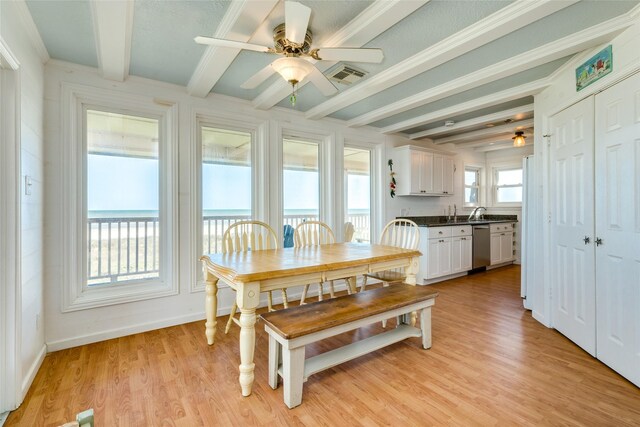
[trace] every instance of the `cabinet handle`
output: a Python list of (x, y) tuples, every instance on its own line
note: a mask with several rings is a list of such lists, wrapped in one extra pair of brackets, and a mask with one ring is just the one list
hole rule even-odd
[(603, 242), (601, 238), (596, 237), (595, 242), (597, 247), (598, 246), (599, 246), (603, 244)]
[(506, 233), (501, 233), (502, 236), (506, 235), (504, 234)]
[(443, 232), (441, 231), (439, 231), (439, 234), (443, 234)]
[(589, 244), (590, 242), (590, 238), (587, 236), (585, 236), (583, 240), (585, 245)]

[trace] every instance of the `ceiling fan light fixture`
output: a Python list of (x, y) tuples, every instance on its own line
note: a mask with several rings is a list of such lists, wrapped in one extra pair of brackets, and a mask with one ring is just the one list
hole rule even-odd
[(307, 61), (298, 57), (284, 57), (276, 60), (270, 65), (288, 82), (294, 85), (304, 80), (313, 70), (313, 65)]
[(522, 131), (517, 131), (516, 130), (515, 135), (512, 139), (514, 140), (513, 145), (515, 147), (521, 147), (525, 146), (525, 138), (526, 138), (523, 134), (525, 133)]

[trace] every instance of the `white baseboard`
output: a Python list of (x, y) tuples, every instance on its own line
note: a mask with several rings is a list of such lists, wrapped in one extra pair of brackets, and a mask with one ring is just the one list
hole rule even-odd
[(21, 386), (20, 403), (21, 404), (25, 397), (36, 375), (42, 364), (47, 353), (47, 345), (44, 343), (41, 349), (33, 363), (29, 369), (23, 381)]
[[(140, 323), (120, 328), (112, 329), (61, 340), (46, 343), (46, 349), (50, 352), (52, 352), (125, 336), (178, 325), (203, 320), (205, 319), (205, 312), (202, 310), (197, 312), (158, 320), (150, 322)], [(300, 299), (302, 287), (296, 287), (294, 292), (288, 293), (288, 299), (294, 301)], [(218, 306), (217, 316), (224, 316), (229, 314), (231, 310), (231, 305), (227, 305), (222, 307)], [(335, 286), (336, 291), (346, 290), (346, 283), (343, 281), (336, 281)], [(280, 292), (274, 292), (273, 299), (275, 304), (282, 304), (282, 299)], [(262, 297), (260, 307), (266, 306), (266, 296)], [(315, 288), (309, 298), (310, 300), (315, 297)]]

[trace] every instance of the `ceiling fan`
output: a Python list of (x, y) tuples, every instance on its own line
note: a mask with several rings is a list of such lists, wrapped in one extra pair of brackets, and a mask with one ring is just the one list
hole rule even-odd
[(337, 89), (320, 70), (309, 61), (318, 60), (339, 61), (343, 60), (355, 62), (380, 63), (384, 57), (381, 49), (371, 48), (327, 48), (323, 47), (311, 49), (312, 39), (312, 34), (308, 26), (311, 12), (310, 8), (294, 1), (285, 1), (285, 22), (275, 27), (273, 35), (274, 47), (268, 47), (260, 45), (229, 40), (198, 36), (193, 40), (200, 44), (241, 49), (273, 54), (283, 55), (248, 79), (241, 87), (245, 89), (252, 89), (257, 87), (277, 71), (292, 87), (292, 93), (290, 97), (290, 102), (294, 107), (296, 100), (296, 86), (306, 78), (317, 87), (323, 95), (328, 96), (335, 94)]

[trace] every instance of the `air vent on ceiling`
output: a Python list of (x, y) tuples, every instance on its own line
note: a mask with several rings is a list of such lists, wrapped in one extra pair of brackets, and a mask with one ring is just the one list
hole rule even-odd
[(362, 79), (366, 74), (365, 72), (344, 64), (341, 64), (339, 67), (332, 71), (327, 75), (328, 78), (337, 82), (349, 85), (358, 81)]

